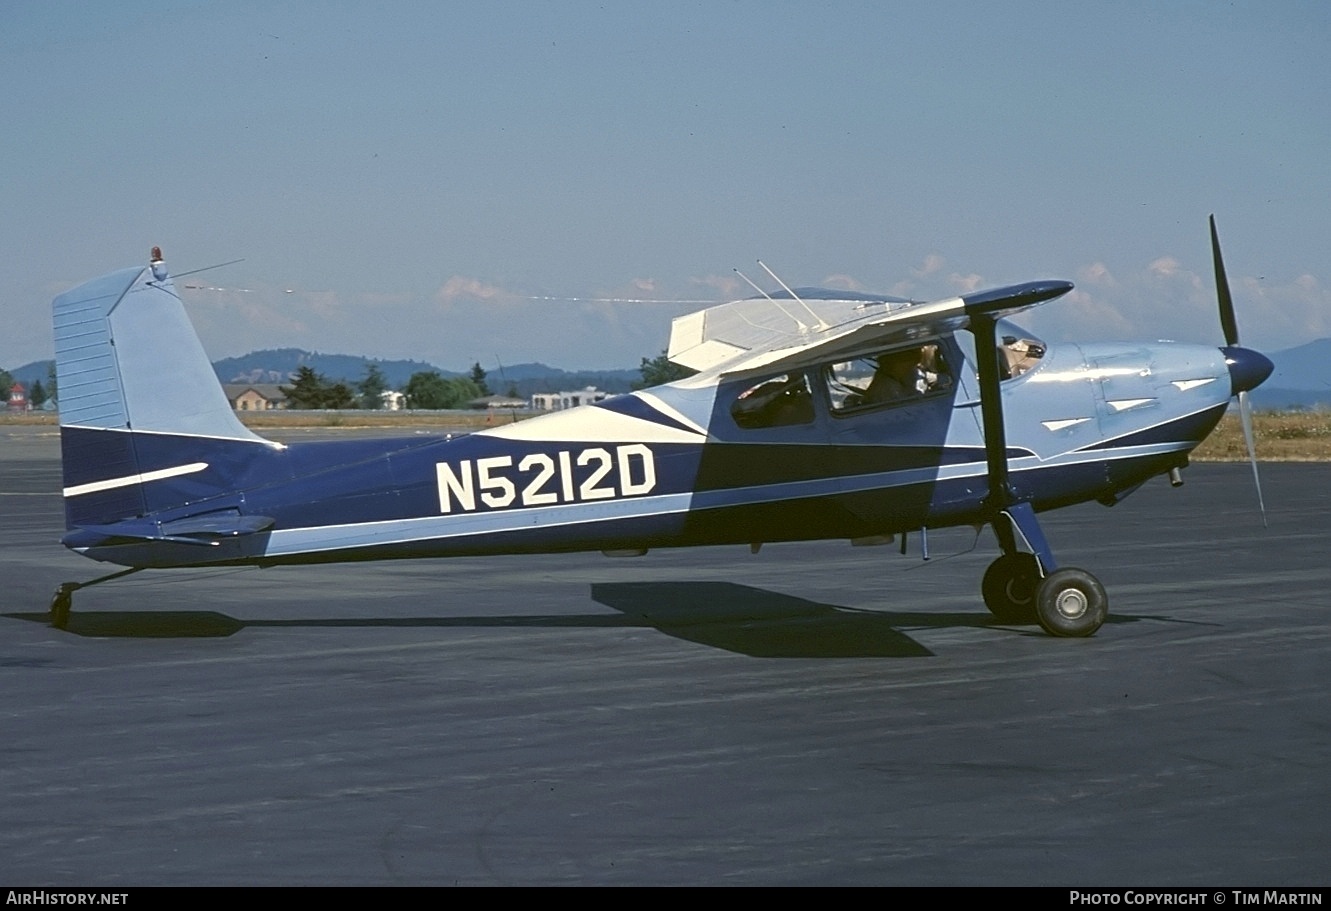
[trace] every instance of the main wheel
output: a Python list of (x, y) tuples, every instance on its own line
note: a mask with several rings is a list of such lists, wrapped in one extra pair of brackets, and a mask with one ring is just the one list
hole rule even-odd
[(996, 618), (1005, 623), (1026, 624), (1036, 621), (1035, 596), (1040, 579), (1039, 566), (1035, 555), (1026, 553), (1009, 553), (999, 557), (987, 568), (982, 581), (982, 595), (986, 606)]
[(1094, 576), (1082, 570), (1068, 567), (1056, 570), (1044, 578), (1037, 587), (1035, 597), (1036, 617), (1041, 627), (1050, 635), (1062, 637), (1089, 637), (1098, 630), (1107, 617), (1108, 601), (1104, 588)]

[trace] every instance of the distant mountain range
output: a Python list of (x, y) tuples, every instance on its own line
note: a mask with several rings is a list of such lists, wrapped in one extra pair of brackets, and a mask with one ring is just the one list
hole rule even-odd
[[(350, 355), (314, 353), (293, 348), (258, 351), (239, 357), (228, 358), (213, 362), (214, 369), (222, 383), (288, 383), (300, 367), (307, 366), (331, 381), (341, 380), (353, 385), (365, 376), (370, 365), (378, 367), (390, 388), (403, 388), (414, 373), (436, 371), (446, 377), (471, 374), (446, 370), (424, 362), (412, 360), (388, 360)], [(613, 393), (630, 391), (632, 383), (641, 381), (641, 372), (636, 369), (601, 371), (569, 371), (537, 363), (526, 363), (486, 369), (486, 382), (493, 393), (505, 393), (513, 386), (522, 398), (529, 398), (533, 393), (569, 391), (592, 386)]]
[[(416, 372), (436, 370), (444, 376), (463, 375), (419, 361), (368, 358), (351, 355), (315, 353), (293, 348), (256, 351), (243, 356), (219, 360), (213, 365), (221, 383), (288, 383), (299, 367), (307, 365), (330, 380), (344, 380), (352, 385), (363, 378), (370, 363), (378, 367), (392, 388), (402, 388)], [(1331, 407), (1331, 338), (1325, 338), (1269, 355), (1277, 367), (1271, 378), (1251, 394), (1254, 406), (1263, 409)], [(614, 394), (628, 391), (642, 378), (638, 368), (596, 371), (568, 371), (535, 362), (487, 369), (487, 384), (494, 393), (507, 393), (512, 386), (521, 397), (528, 398), (535, 392), (568, 391), (593, 386)], [(9, 370), (16, 379), (30, 387), (36, 379), (46, 384), (51, 360), (42, 360)]]
[[(436, 371), (446, 377), (470, 374), (446, 370), (424, 362), (412, 360), (389, 360), (341, 354), (325, 354), (292, 348), (257, 351), (238, 357), (225, 358), (212, 363), (219, 380), (225, 384), (247, 383), (288, 384), (300, 367), (307, 366), (331, 381), (344, 381), (353, 385), (364, 377), (370, 365), (378, 366), (390, 388), (403, 388), (414, 373)], [(529, 398), (533, 393), (570, 391), (592, 386), (611, 393), (627, 392), (643, 378), (639, 369), (588, 371), (571, 371), (536, 363), (525, 363), (487, 369), (486, 382), (492, 393), (504, 394), (514, 387), (520, 397)], [(29, 363), (9, 371), (14, 378), (30, 387), (36, 379), (47, 385), (51, 359)]]
[[(383, 373), (389, 386), (397, 388), (405, 384), (413, 373), (439, 369), (425, 362), (410, 360), (386, 360), (339, 354), (325, 354), (293, 348), (259, 350), (239, 357), (225, 358), (212, 363), (215, 371), (222, 383), (288, 384), (299, 368), (307, 366), (331, 381), (345, 381), (353, 384), (365, 376), (368, 366), (374, 364)], [(440, 370), (443, 375), (457, 375)]]
[(1274, 372), (1262, 386), (1250, 393), (1254, 407), (1262, 409), (1276, 409), (1326, 407), (1331, 406), (1331, 339), (1324, 338), (1269, 355), (1275, 366)]

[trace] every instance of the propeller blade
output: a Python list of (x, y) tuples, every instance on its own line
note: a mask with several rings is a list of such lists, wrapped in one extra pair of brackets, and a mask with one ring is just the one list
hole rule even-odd
[(1257, 463), (1250, 405), (1247, 390), (1259, 384), (1272, 371), (1270, 361), (1257, 353), (1238, 348), (1239, 336), (1232, 297), (1222, 257), (1214, 215), (1209, 218), (1217, 298), (1222, 328), (1226, 342), (1226, 358), (1231, 367), (1231, 372), (1239, 378), (1234, 384), (1237, 391), (1240, 419), (1251, 466), (1264, 528), (1268, 526)]
[(1212, 246), (1216, 289), (1222, 327), (1227, 346), (1235, 346), (1240, 342), (1232, 298), (1222, 258), (1214, 216), (1213, 213), (1209, 218)]
[(1257, 464), (1249, 398), (1247, 391), (1240, 391), (1238, 395), (1240, 418), (1248, 454), (1251, 466), (1264, 528), (1268, 527)]

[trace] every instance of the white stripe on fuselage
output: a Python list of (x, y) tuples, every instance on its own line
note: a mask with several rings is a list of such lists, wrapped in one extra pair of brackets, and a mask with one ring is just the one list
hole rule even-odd
[(706, 432), (690, 420), (689, 425), (697, 430), (688, 430), (617, 412), (593, 405), (585, 405), (519, 422), (478, 431), (475, 436), (495, 437), (503, 439), (569, 443), (576, 442), (590, 443), (625, 442), (699, 444), (705, 440)]
[(67, 487), (63, 489), (63, 496), (70, 497), (109, 490), (196, 473), (209, 467), (207, 462), (196, 462), (178, 466)]

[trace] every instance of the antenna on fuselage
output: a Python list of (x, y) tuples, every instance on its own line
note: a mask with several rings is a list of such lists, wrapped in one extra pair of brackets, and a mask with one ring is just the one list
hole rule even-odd
[(818, 329), (823, 330), (828, 329), (828, 324), (823, 320), (819, 314), (815, 311), (804, 301), (775, 274), (762, 260), (756, 261), (777, 283), (815, 319)]
[(774, 303), (777, 303), (769, 294), (746, 276), (737, 267), (732, 270), (761, 295), (765, 298)]
[[(810, 327), (806, 325), (796, 316), (784, 307), (779, 300), (774, 298), (737, 268), (732, 270), (763, 297), (772, 303), (798, 326), (801, 333), (807, 333)], [(796, 295), (759, 260), (758, 263), (790, 294), (791, 298), (797, 301), (816, 318), (820, 328), (826, 328), (826, 324)]]
[(800, 332), (808, 332), (808, 327), (799, 320), (795, 315), (791, 313), (777, 300), (773, 298), (764, 290), (742, 273), (738, 268), (734, 268), (734, 272), (738, 275), (761, 295), (776, 306), (781, 312), (792, 320), (799, 328)]
[[(800, 317), (796, 316), (788, 310), (781, 306), (781, 301), (777, 300), (758, 286), (751, 279), (737, 268), (734, 273), (748, 283), (751, 288), (764, 297), (776, 304), (776, 309), (785, 314), (785, 316), (791, 317), (791, 322), (799, 327), (801, 332), (808, 332), (809, 328), (800, 321)], [(764, 261), (759, 260), (759, 264)]]

